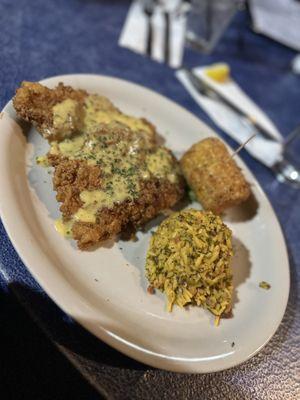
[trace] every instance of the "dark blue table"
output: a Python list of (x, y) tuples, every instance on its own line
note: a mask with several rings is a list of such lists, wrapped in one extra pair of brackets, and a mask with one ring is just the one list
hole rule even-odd
[[(212, 374), (191, 376), (166, 372), (149, 368), (122, 355), (91, 336), (57, 308), (30, 275), (20, 260), (8, 238), (2, 225), (0, 225), (0, 281), (1, 295), (13, 293), (47, 335), (103, 396), (113, 399), (263, 399), (300, 399), (299, 377), (300, 373), (300, 304), (299, 299), (300, 265), (300, 191), (278, 183), (267, 169), (250, 157), (245, 151), (240, 155), (254, 173), (269, 197), (282, 225), (289, 251), (291, 270), (291, 291), (287, 310), (281, 326), (269, 344), (251, 360), (231, 370)], [(48, 1), (38, 0), (0, 0), (0, 95), (1, 109), (13, 95), (16, 88), (22, 80), (37, 80), (54, 75), (83, 72), (105, 74), (130, 80), (149, 87), (169, 97), (193, 112), (218, 131), (194, 102), (176, 79), (171, 69), (119, 47), (117, 41), (129, 6), (129, 1), (89, 0)], [(251, 32), (249, 17), (245, 12), (240, 12), (212, 55), (200, 55), (191, 51), (186, 51), (185, 64), (192, 66), (224, 60), (230, 64), (233, 76), (245, 91), (265, 110), (281, 131), (285, 135), (300, 122), (300, 77), (290, 72), (290, 64), (295, 52)], [(230, 145), (233, 141), (219, 132)], [(79, 389), (76, 398), (84, 398)]]

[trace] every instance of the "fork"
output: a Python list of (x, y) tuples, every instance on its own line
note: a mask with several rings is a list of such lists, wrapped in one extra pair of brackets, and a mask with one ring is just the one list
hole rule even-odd
[(155, 6), (156, 4), (156, 0), (144, 0), (143, 3), (143, 11), (147, 18), (147, 23), (146, 44), (146, 53), (150, 58), (152, 54), (153, 31), (152, 22), (152, 18), (154, 11)]
[(171, 17), (170, 12), (166, 11), (164, 11), (165, 28), (164, 37), (164, 60), (168, 65), (170, 62), (170, 26), (171, 20), (170, 22)]

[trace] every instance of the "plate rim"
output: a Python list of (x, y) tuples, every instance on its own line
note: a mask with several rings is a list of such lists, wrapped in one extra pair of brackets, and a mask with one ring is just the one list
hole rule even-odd
[[(0, 200), (0, 213), (3, 224), (11, 242), (16, 250), (23, 263), (29, 272), (57, 306), (95, 336), (124, 354), (146, 364), (175, 372), (204, 373), (215, 372), (228, 369), (238, 365), (250, 359), (262, 349), (270, 340), (278, 329), (286, 310), (289, 295), (290, 285), (290, 271), (287, 247), (280, 223), (269, 199), (262, 188), (260, 184), (251, 171), (241, 158), (238, 158), (240, 165), (247, 170), (247, 172), (255, 182), (256, 188), (265, 199), (269, 208), (273, 214), (277, 229), (282, 245), (283, 257), (286, 265), (287, 289), (283, 303), (282, 311), (272, 331), (267, 339), (256, 349), (245, 358), (241, 359), (237, 362), (229, 358), (227, 367), (212, 367), (209, 362), (209, 368), (203, 368), (203, 362), (183, 361), (177, 362), (169, 356), (164, 356), (160, 354), (144, 349), (129, 342), (117, 335), (102, 327), (96, 330), (91, 323), (77, 315), (74, 314), (74, 308), (69, 304), (65, 304), (61, 296), (60, 290), (52, 290), (52, 287), (46, 283), (47, 277), (42, 276), (39, 270), (32, 268), (28, 259), (28, 255), (20, 245), (16, 239), (10, 225), (9, 219), (3, 211), (2, 202)], [(159, 93), (145, 86), (123, 79), (116, 77), (105, 75), (78, 73), (80, 74), (67, 74), (54, 76), (44, 79), (38, 82), (48, 85), (52, 82), (58, 83), (58, 80), (70, 79), (78, 77), (83, 78), (85, 77), (97, 79), (111, 80), (128, 84), (134, 86), (140, 90), (146, 90), (151, 94), (162, 98), (178, 108), (181, 112), (185, 112), (188, 117), (196, 120), (206, 127), (212, 136), (220, 137), (217, 133), (197, 116), (178, 103)], [(78, 297), (77, 291), (72, 287), (64, 283), (64, 290), (68, 290), (68, 296)], [(10, 99), (1, 111), (5, 113), (12, 105), (12, 99)], [(199, 366), (202, 368), (186, 368), (192, 364), (194, 366)], [(0, 192), (2, 189), (2, 184), (0, 184)], [(2, 183), (2, 175), (0, 181)]]

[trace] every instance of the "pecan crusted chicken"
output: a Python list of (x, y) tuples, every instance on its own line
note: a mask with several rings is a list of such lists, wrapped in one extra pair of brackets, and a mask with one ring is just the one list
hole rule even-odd
[(157, 215), (162, 211), (175, 205), (184, 194), (184, 180), (176, 159), (168, 149), (157, 144), (157, 136), (154, 126), (144, 119), (128, 116), (116, 108), (106, 97), (95, 95), (60, 84), (55, 89), (49, 89), (38, 83), (24, 82), (17, 91), (13, 101), (17, 114), (22, 118), (32, 123), (36, 128), (50, 143), (50, 150), (46, 156), (40, 158), (39, 162), (54, 167), (53, 186), (56, 192), (62, 216), (57, 225), (59, 231), (76, 240), (79, 248), (84, 250), (129, 229), (136, 229)]

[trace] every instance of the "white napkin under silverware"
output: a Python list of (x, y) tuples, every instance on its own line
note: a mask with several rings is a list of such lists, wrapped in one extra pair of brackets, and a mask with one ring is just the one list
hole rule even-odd
[[(155, 2), (151, 19), (153, 35), (152, 48), (152, 58), (159, 62), (164, 62), (165, 30), (165, 25), (164, 12), (167, 11), (170, 13), (170, 56), (169, 65), (174, 68), (178, 68), (182, 63), (184, 48), (186, 17), (182, 3), (178, 0), (170, 0), (163, 2)], [(141, 54), (146, 54), (148, 18), (144, 11), (144, 6), (142, 1), (134, 0), (130, 7), (119, 40), (119, 45), (130, 49)]]
[[(242, 90), (232, 79), (225, 83), (220, 83), (216, 82), (207, 76), (204, 71), (205, 67), (193, 68), (193, 72), (217, 91), (232, 101), (244, 111), (255, 118), (267, 130), (274, 140), (266, 139), (259, 134), (246, 144), (245, 149), (254, 157), (268, 167), (274, 166), (282, 157), (282, 143), (282, 136), (267, 116)], [(204, 110), (208, 114), (215, 124), (225, 132), (238, 143), (242, 144), (255, 132), (255, 128), (239, 115), (227, 106), (220, 102), (200, 94), (190, 81), (184, 70), (179, 70), (175, 73), (177, 77), (194, 99)]]

